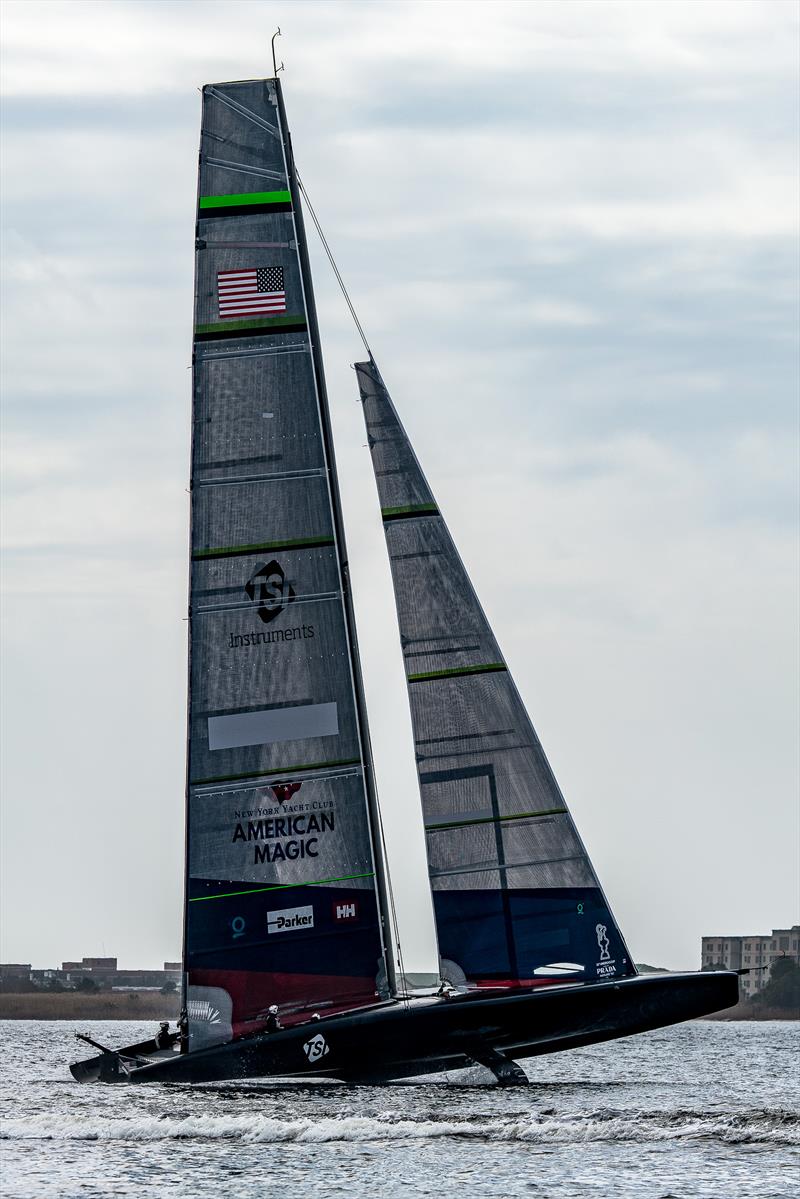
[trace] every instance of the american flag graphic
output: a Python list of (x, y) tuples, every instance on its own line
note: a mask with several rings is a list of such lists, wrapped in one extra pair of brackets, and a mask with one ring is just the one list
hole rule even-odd
[(269, 266), (221, 272), (217, 274), (219, 315), (220, 319), (262, 314), (274, 314), (286, 311), (283, 267)]

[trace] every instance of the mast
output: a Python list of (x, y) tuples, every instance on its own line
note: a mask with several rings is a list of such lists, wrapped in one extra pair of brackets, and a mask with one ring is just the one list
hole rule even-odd
[(371, 836), (376, 865), (376, 876), (382, 920), (384, 955), (388, 986), (393, 994), (397, 994), (400, 968), (393, 920), (389, 878), (381, 831), (381, 817), (378, 801), (362, 673), (358, 649), (343, 516), (319, 330), (301, 200), (281, 84), (276, 72), (274, 81), (283, 140), (284, 157), (292, 200), (292, 209), (309, 330), (320, 418), (329, 469), (329, 485), (336, 537), (336, 544), (346, 623), (365, 783), (369, 807)]

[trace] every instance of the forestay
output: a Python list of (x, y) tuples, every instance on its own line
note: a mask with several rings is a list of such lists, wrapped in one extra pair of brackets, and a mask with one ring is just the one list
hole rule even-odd
[(619, 978), (636, 972), (530, 720), (454, 544), (373, 360), (356, 366), (388, 548), (407, 677), (434, 906), (444, 975), (457, 984), (473, 986), (518, 986)]
[(346, 560), (302, 221), (278, 84), (271, 80), (204, 87), (197, 229), (193, 413), (187, 872), (185, 962), (191, 1049), (260, 1030), (275, 1003), (284, 1022), (373, 1003), (385, 973), (370, 822), (369, 752), (351, 611), (343, 582)]

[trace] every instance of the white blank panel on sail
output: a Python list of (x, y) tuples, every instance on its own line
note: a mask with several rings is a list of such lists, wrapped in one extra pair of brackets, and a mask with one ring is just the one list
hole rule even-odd
[(282, 741), (302, 740), (307, 738), (336, 736), (338, 732), (337, 705), (333, 703), (304, 705), (208, 718), (209, 750), (213, 750), (265, 744)]

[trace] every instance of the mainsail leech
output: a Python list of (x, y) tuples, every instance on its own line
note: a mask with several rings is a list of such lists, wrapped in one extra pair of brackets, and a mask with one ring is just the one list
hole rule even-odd
[(468, 986), (533, 986), (564, 977), (566, 961), (572, 977), (586, 982), (634, 975), (635, 968), (504, 659), (374, 361), (355, 364), (385, 530), (406, 672), (437, 928), (445, 977)]

